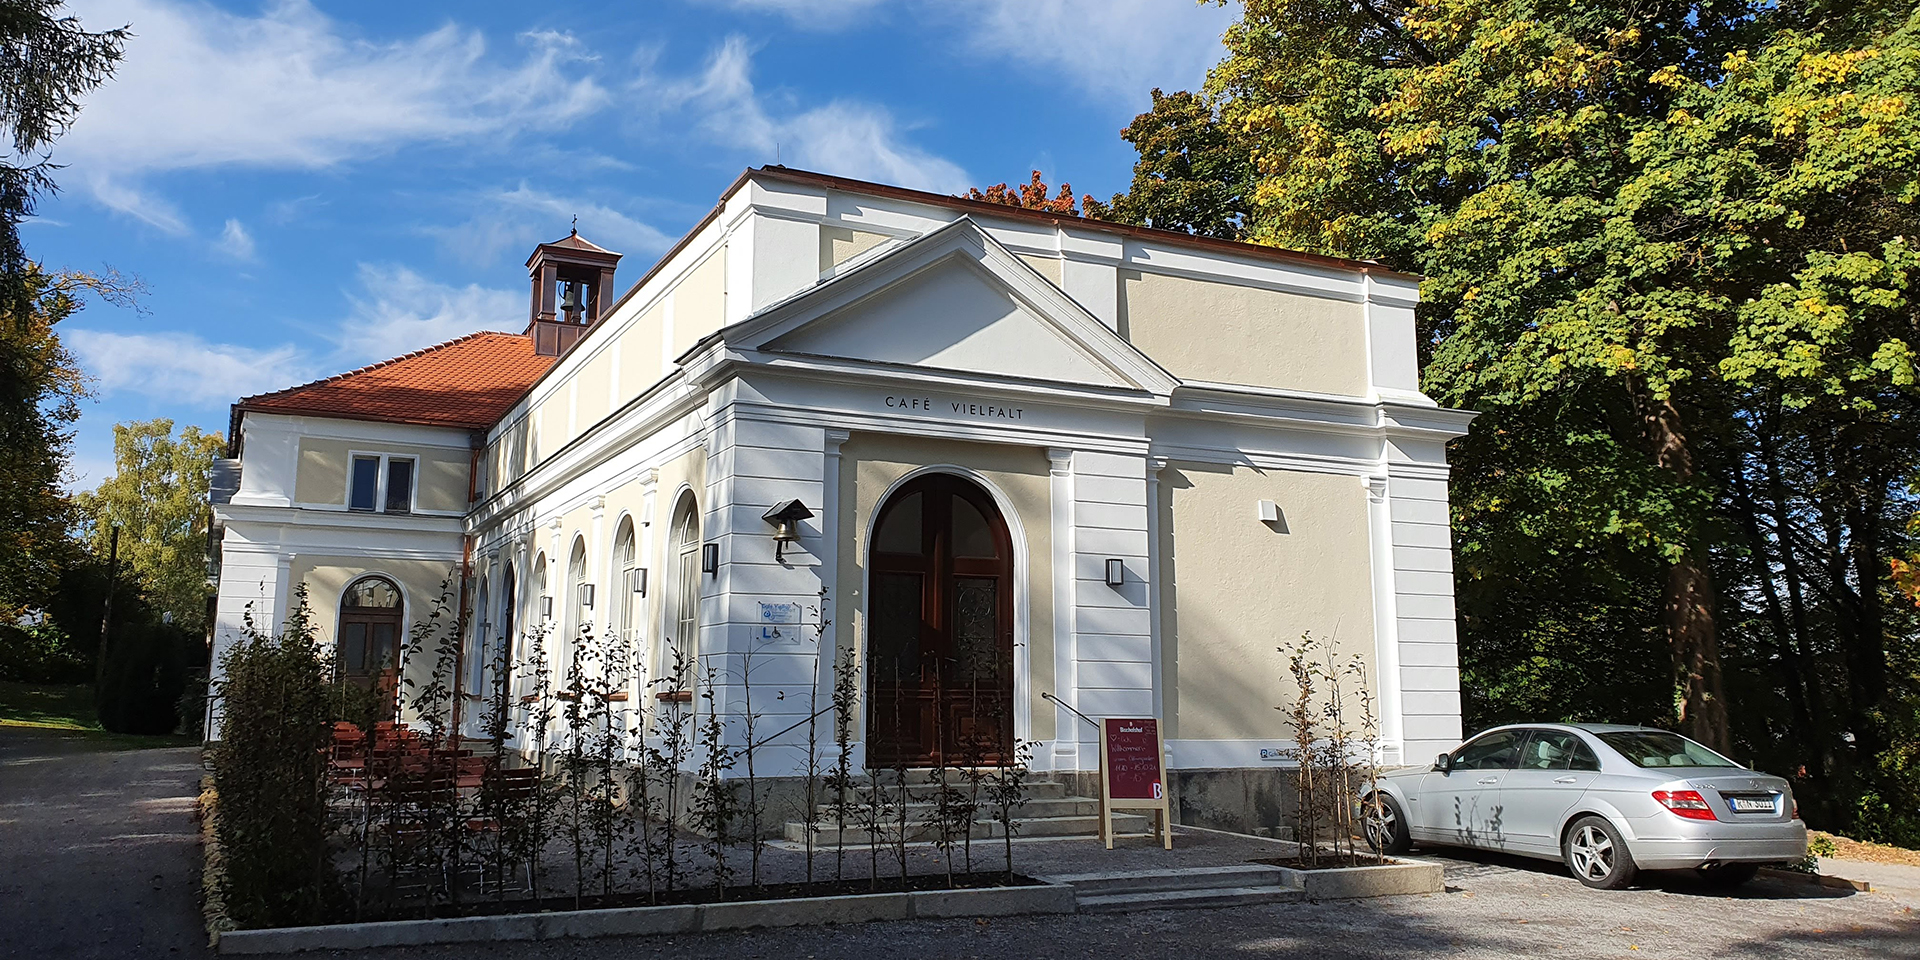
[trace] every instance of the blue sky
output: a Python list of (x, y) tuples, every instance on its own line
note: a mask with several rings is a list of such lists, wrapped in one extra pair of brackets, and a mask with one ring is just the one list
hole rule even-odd
[(1127, 183), (1135, 154), (1116, 132), (1148, 104), (1150, 88), (1192, 89), (1219, 57), (1230, 10), (1186, 0), (648, 0), (636, 3), (182, 2), (178, 0), (76, 0), (68, 8), (92, 29), (129, 24), (135, 34), (117, 79), (91, 97), (76, 126), (54, 149), (62, 189), (22, 231), (30, 255), (54, 268), (114, 268), (145, 280), (144, 314), (95, 303), (59, 329), (96, 381), (78, 428), (71, 486), (86, 490), (111, 473), (111, 424), (159, 416), (223, 431), (232, 400), (356, 367), (479, 329), (521, 329), (526, 311), (524, 261), (535, 243), (563, 236), (576, 213), (584, 236), (625, 254), (618, 285), (626, 287), (705, 213), (742, 168), (775, 162), (942, 192), (1025, 178), (1031, 168), (1104, 198)]

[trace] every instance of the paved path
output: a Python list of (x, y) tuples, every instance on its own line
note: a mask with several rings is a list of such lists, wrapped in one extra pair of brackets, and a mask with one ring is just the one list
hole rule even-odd
[(68, 960), (201, 957), (207, 954), (199, 909), (197, 825), (192, 816), (200, 773), (197, 748), (130, 750), (108, 748), (80, 736), (53, 731), (0, 726), (0, 957)]

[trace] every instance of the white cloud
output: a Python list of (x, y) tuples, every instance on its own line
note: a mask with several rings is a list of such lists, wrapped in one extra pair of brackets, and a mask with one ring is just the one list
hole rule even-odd
[(516, 65), (490, 59), (481, 34), (450, 25), (404, 41), (377, 43), (352, 38), (305, 0), (280, 0), (254, 18), (172, 0), (100, 0), (87, 10), (88, 25), (131, 23), (136, 36), (116, 77), (91, 96), (72, 132), (60, 142), (56, 156), (101, 203), (175, 234), (188, 230), (180, 211), (141, 185), (149, 173), (227, 165), (321, 168), (417, 142), (464, 142), (532, 129), (560, 129), (607, 104), (607, 92), (579, 66), (591, 58), (570, 35), (548, 32), (522, 35), (523, 56)]
[(973, 0), (963, 3), (943, 2), (939, 6), (964, 24), (969, 43), (975, 50), (1026, 65), (1043, 65), (1062, 74), (1091, 94), (1143, 107), (1150, 88), (1191, 89), (1201, 83), (1207, 70), (1226, 55), (1220, 39), (1235, 17), (1230, 6), (1184, 0)]
[(523, 181), (515, 189), (491, 191), (462, 203), (480, 209), (469, 221), (456, 227), (430, 229), (425, 232), (439, 239), (461, 261), (478, 266), (495, 264), (504, 252), (530, 250), (535, 244), (560, 239), (578, 216), (580, 234), (596, 244), (626, 255), (662, 253), (674, 240), (658, 229), (605, 204), (540, 191)]
[(352, 311), (332, 335), (341, 369), (395, 357), (421, 348), (483, 330), (519, 331), (526, 326), (527, 292), (486, 288), (473, 284), (457, 287), (432, 281), (405, 266), (361, 264), (358, 270), (360, 292), (348, 295)]
[(772, 162), (776, 157), (788, 164), (822, 172), (887, 182), (913, 188), (950, 193), (962, 191), (971, 181), (964, 170), (952, 162), (904, 142), (898, 124), (882, 106), (843, 99), (786, 116), (776, 115), (756, 90), (751, 78), (752, 50), (743, 38), (736, 36), (724, 41), (698, 76), (670, 81), (645, 70), (635, 87), (661, 110), (691, 109), (700, 112), (699, 131), (716, 143), (757, 153), (761, 162)]
[(256, 255), (256, 245), (251, 235), (239, 220), (231, 218), (226, 221), (220, 238), (216, 245), (220, 251), (237, 260), (252, 261)]
[(62, 337), (104, 395), (137, 394), (174, 404), (223, 407), (242, 397), (288, 388), (483, 330), (523, 330), (527, 293), (470, 286), (454, 286), (433, 281), (404, 266), (363, 264), (358, 269), (356, 290), (348, 293), (349, 313), (323, 334), (321, 342), (257, 347), (212, 342), (184, 330), (128, 333), (62, 326)]
[(209, 342), (196, 335), (178, 331), (131, 334), (78, 328), (62, 330), (62, 340), (74, 351), (104, 394), (137, 393), (155, 398), (196, 405), (228, 404), (243, 396), (282, 389), (314, 378), (314, 368), (300, 349), (290, 344), (264, 349)]
[(1225, 54), (1219, 39), (1234, 18), (1233, 6), (1193, 0), (709, 0), (734, 8), (775, 14), (802, 28), (828, 30), (862, 25), (860, 15), (884, 8), (911, 9), (914, 15), (951, 25), (953, 34), (974, 52), (1027, 67), (1040, 67), (1060, 75), (1092, 95), (1128, 105), (1143, 104), (1150, 88), (1193, 89)]

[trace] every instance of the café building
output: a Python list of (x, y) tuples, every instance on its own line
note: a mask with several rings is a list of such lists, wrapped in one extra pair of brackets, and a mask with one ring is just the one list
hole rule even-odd
[[(320, 636), (346, 674), (375, 673), (449, 585), (466, 623), (458, 670), (463, 696), (487, 690), (489, 663), (543, 651), (565, 665), (578, 645), (617, 636), (636, 664), (621, 720), (644, 732), (657, 712), (688, 709), (675, 661), (711, 682), (722, 710), (741, 714), (749, 682), (763, 737), (827, 703), (840, 651), (855, 665), (860, 702), (851, 730), (855, 767), (957, 763), (961, 737), (990, 742), (987, 763), (1022, 746), (1036, 776), (1067, 778), (1097, 769), (1095, 717), (1157, 718), (1165, 742), (1177, 820), (1226, 822), (1280, 782), (1292, 686), (1277, 648), (1309, 632), (1366, 661), (1386, 763), (1415, 762), (1456, 745), (1461, 734), (1445, 450), (1471, 418), (1420, 394), (1414, 317), (1419, 279), (1377, 265), (1026, 210), (777, 167), (744, 172), (700, 223), (636, 281), (615, 286), (621, 257), (576, 235), (537, 247), (528, 262), (531, 307), (521, 333), (482, 332), (326, 380), (239, 400), (214, 496), (220, 551), (215, 663), (251, 618), (279, 623), (301, 587)], [(804, 770), (802, 732), (758, 751), (760, 776)]]

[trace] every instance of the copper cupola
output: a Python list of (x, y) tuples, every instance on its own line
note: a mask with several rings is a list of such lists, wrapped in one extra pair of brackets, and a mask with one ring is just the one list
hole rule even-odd
[(602, 248), (579, 236), (576, 228), (567, 238), (537, 246), (527, 263), (532, 289), (528, 334), (532, 337), (537, 355), (561, 356), (601, 319), (614, 300), (613, 280), (620, 254)]

